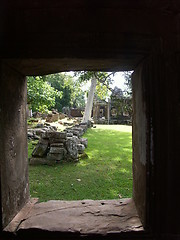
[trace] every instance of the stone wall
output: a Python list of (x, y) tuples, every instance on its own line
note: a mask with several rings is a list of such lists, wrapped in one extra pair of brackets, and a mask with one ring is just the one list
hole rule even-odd
[(2, 226), (5, 227), (24, 205), (28, 201), (29, 197), (28, 168), (27, 149), (27, 140), (26, 107), (27, 98), (26, 97), (26, 82), (25, 77), (7, 66), (1, 64), (0, 87), (0, 161), (1, 183), (1, 190)]
[(133, 133), (132, 131), (133, 139), (133, 194), (133, 198), (135, 202), (138, 213), (142, 222), (145, 227), (146, 223), (146, 177), (147, 151), (147, 147), (148, 149), (146, 138), (147, 140), (147, 125), (146, 104), (146, 100), (144, 96), (144, 90), (145, 92), (144, 84), (142, 80), (142, 65), (140, 65), (133, 74), (133, 78), (132, 83), (133, 81)]

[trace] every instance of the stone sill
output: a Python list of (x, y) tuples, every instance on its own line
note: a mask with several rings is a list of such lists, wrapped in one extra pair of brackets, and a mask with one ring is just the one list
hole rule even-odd
[(56, 235), (73, 237), (80, 236), (93, 236), (91, 235), (107, 236), (128, 233), (144, 232), (142, 225), (136, 211), (135, 205), (132, 199), (110, 200), (95, 200), (67, 201), (57, 201), (53, 200), (46, 202), (38, 203), (36, 199), (32, 199), (26, 205), (16, 216), (4, 230), (5, 233), (12, 233), (16, 235), (25, 235), (29, 232), (45, 232), (51, 234), (56, 233)]

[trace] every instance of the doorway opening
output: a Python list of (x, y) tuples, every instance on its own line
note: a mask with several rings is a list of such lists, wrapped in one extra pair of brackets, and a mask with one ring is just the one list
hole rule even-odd
[[(142, 188), (142, 182), (139, 180), (143, 177), (146, 178), (145, 169), (140, 162), (138, 166), (137, 162), (133, 163), (133, 169), (134, 173), (133, 178), (135, 179), (133, 189), (133, 200), (130, 200), (130, 202), (124, 202), (124, 200), (118, 200), (118, 204), (120, 204), (127, 214), (133, 213), (134, 216), (129, 216), (128, 218), (134, 225), (130, 225), (133, 226), (127, 229), (118, 229), (111, 225), (112, 229), (106, 229), (106, 232), (99, 231), (102, 234), (108, 234), (109, 232), (115, 234), (118, 230), (118, 233), (123, 233), (127, 231), (134, 231), (138, 230), (142, 231), (142, 225), (139, 221), (137, 225), (136, 220), (140, 221), (138, 216), (139, 213), (141, 213), (140, 217), (143, 223), (143, 218), (146, 210), (146, 206), (142, 204), (146, 196), (146, 187)], [(49, 228), (45, 223), (51, 223), (51, 219), (58, 219), (57, 216), (54, 218), (53, 213), (58, 212), (57, 209), (58, 208), (60, 212), (67, 207), (60, 206), (56, 201), (50, 201), (51, 208), (45, 203), (30, 203), (26, 205), (24, 209), (21, 210), (17, 216), (19, 220), (15, 219), (16, 224), (18, 222), (15, 229), (16, 233), (29, 229), (42, 229), (46, 231), (51, 231), (54, 225)], [(146, 119), (146, 112), (144, 111), (137, 110), (137, 104), (140, 109), (142, 104), (144, 106), (144, 101), (142, 91), (143, 91), (141, 78), (138, 78), (138, 83), (135, 87), (135, 97), (133, 98), (135, 111), (135, 117), (133, 123), (134, 134), (133, 137), (133, 147), (136, 147), (136, 150), (140, 148), (142, 152), (146, 151), (146, 146), (139, 144), (143, 141), (145, 136), (143, 131), (138, 131), (140, 125), (146, 128), (147, 124), (142, 124)], [(110, 217), (110, 215), (116, 218), (117, 222), (122, 226), (118, 219), (124, 220), (125, 215), (122, 211), (120, 214), (116, 214), (115, 209), (120, 209), (115, 202), (115, 205), (114, 212), (106, 212)], [(92, 212), (94, 217), (99, 217), (92, 221), (95, 223), (101, 215), (101, 209), (96, 209), (98, 210), (92, 211), (86, 211), (82, 210), (84, 214), (92, 215)], [(101, 207), (105, 206), (111, 211), (113, 207), (110, 206), (105, 202), (100, 199), (99, 204)], [(139, 199), (139, 205), (138, 214), (136, 210), (138, 204), (136, 201), (136, 208), (134, 204), (134, 199), (137, 199), (139, 197), (143, 197), (143, 200)], [(89, 210), (90, 206), (89, 203), (84, 200), (80, 201), (81, 206), (87, 206)], [(72, 201), (66, 203), (69, 204), (69, 209), (79, 209), (79, 207), (72, 206)], [(39, 219), (41, 215), (43, 221), (42, 221), (45, 225), (39, 225), (41, 222)], [(59, 229), (60, 232), (67, 231), (69, 235), (71, 231)], [(97, 230), (92, 234), (98, 234), (98, 228), (93, 227)], [(64, 215), (59, 215), (61, 223)], [(135, 150), (132, 154), (136, 157), (137, 152)], [(89, 228), (86, 234), (91, 234)], [(47, 214), (46, 217), (42, 214), (43, 212)], [(59, 225), (60, 222), (58, 222), (58, 226), (64, 226), (63, 224)], [(137, 192), (141, 193), (141, 195), (137, 195)], [(129, 209), (133, 209), (135, 210), (134, 212)], [(134, 160), (138, 161), (138, 157)], [(137, 167), (139, 171), (137, 175)], [(67, 220), (66, 224), (69, 226)], [(139, 211), (143, 208), (142, 212)], [(83, 224), (86, 223), (82, 220)], [(59, 230), (55, 227), (56, 231)], [(73, 231), (76, 232), (77, 228)], [(79, 229), (79, 235), (81, 232)], [(144, 181), (143, 186), (145, 186)], [(38, 207), (38, 212), (36, 211)], [(35, 217), (37, 221), (33, 218)], [(9, 226), (6, 228), (9, 229)], [(83, 230), (83, 234), (85, 233)]]
[[(106, 82), (97, 84), (91, 112), (91, 120), (94, 125), (87, 131), (83, 129), (83, 125), (78, 126), (83, 120), (82, 116), (85, 108), (85, 99), (90, 87), (90, 81), (78, 79), (76, 72), (49, 75), (41, 77), (30, 77), (28, 80), (28, 101), (29, 105), (33, 111), (33, 117), (28, 119), (28, 140), (30, 164), (29, 169), (30, 189), (31, 197), (38, 197), (40, 201), (57, 200), (81, 200), (85, 199), (98, 200), (119, 199), (132, 197), (132, 184), (133, 180), (132, 171), (132, 128), (131, 124), (132, 118), (132, 93), (131, 83), (130, 81), (131, 73), (123, 73), (117, 72), (112, 75), (112, 73), (105, 73), (99, 72)], [(51, 112), (40, 112), (43, 107), (43, 96), (39, 100), (39, 92), (43, 95), (43, 84), (54, 87), (55, 91), (59, 91), (55, 99), (54, 107), (50, 105)], [(67, 143), (71, 137), (73, 143), (75, 137), (77, 141), (77, 153), (75, 158), (68, 159), (71, 150)], [(66, 137), (62, 134), (57, 138), (58, 132), (66, 133)], [(83, 73), (81, 71), (80, 78), (84, 77), (87, 72)], [(47, 106), (48, 91), (44, 102)], [(107, 80), (107, 74), (112, 77)], [(37, 144), (33, 152), (34, 144)], [(38, 88), (41, 83), (41, 89)]]

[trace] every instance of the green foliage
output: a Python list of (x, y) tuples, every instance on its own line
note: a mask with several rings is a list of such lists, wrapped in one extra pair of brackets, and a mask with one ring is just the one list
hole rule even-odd
[(34, 113), (34, 111), (44, 112), (49, 110), (53, 107), (55, 106), (55, 99), (58, 95), (60, 98), (61, 94), (62, 93), (57, 91), (52, 87), (45, 81), (44, 81), (43, 77), (39, 76), (35, 76), (37, 77), (27, 77), (27, 86), (28, 104), (30, 104)]
[(37, 146), (38, 140), (32, 140), (34, 141), (29, 141), (28, 144), (28, 158), (31, 158), (32, 157), (32, 153), (35, 147), (36, 144)]
[(62, 111), (63, 106), (64, 107), (84, 107), (85, 105), (84, 93), (81, 88), (81, 84), (77, 79), (76, 81), (73, 77), (66, 73), (56, 73), (58, 74), (53, 74), (49, 75), (33, 77), (28, 77), (27, 83), (28, 89), (28, 104), (32, 104), (31, 105), (33, 112), (36, 111), (44, 112), (53, 108), (55, 108), (59, 111)]
[(58, 73), (56, 74), (47, 75), (46, 77), (46, 81), (50, 83), (52, 87), (61, 92), (62, 92), (62, 97), (56, 96), (55, 101), (55, 108), (59, 110), (57, 111), (62, 111), (62, 108), (65, 107), (83, 107), (85, 104), (84, 96), (84, 92), (81, 89), (81, 84), (71, 76), (69, 74), (65, 73)]
[(125, 79), (125, 85), (127, 86), (126, 93), (127, 96), (132, 97), (132, 71), (125, 71), (123, 74), (123, 75)]
[(95, 200), (100, 199), (119, 199), (119, 194), (124, 198), (132, 196), (132, 140), (131, 127), (127, 126), (113, 125), (98, 125), (97, 128), (89, 129), (84, 137), (88, 137), (88, 147), (86, 151), (88, 158), (82, 159), (77, 163), (66, 163), (53, 166), (29, 166), (30, 189), (31, 197), (39, 197), (39, 201), (47, 201), (51, 199), (70, 200), (93, 199)]
[(112, 104), (115, 108), (117, 111), (117, 116), (123, 116), (124, 114), (127, 115), (132, 116), (132, 97), (127, 95), (124, 95), (123, 91), (119, 88), (115, 87), (112, 92), (111, 99)]

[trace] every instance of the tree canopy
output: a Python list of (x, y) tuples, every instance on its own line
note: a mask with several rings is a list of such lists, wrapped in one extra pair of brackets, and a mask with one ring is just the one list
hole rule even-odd
[(128, 95), (130, 97), (132, 97), (132, 71), (125, 71), (123, 74), (125, 80), (126, 90), (125, 92), (127, 96)]
[(57, 73), (55, 74), (47, 75), (46, 77), (46, 81), (51, 84), (51, 86), (55, 88), (58, 91), (62, 92), (62, 96), (56, 96), (55, 101), (55, 107), (58, 111), (62, 111), (62, 108), (65, 107), (75, 107), (73, 108), (80, 107), (84, 107), (85, 104), (84, 93), (81, 88), (81, 83), (77, 80), (79, 79), (74, 79), (73, 76), (72, 76), (67, 73)]
[(37, 76), (35, 77), (28, 77), (27, 80), (27, 103), (30, 104), (33, 112), (36, 111), (44, 112), (49, 110), (53, 107), (55, 106), (55, 98), (58, 97), (56, 96), (61, 97), (61, 92), (56, 90), (49, 84), (45, 81), (44, 80), (42, 76)]
[(81, 82), (76, 79), (72, 76), (67, 73), (57, 73), (43, 76), (29, 77), (27, 79), (28, 103), (30, 104), (33, 111), (37, 111), (44, 112), (52, 109), (53, 108), (57, 109), (60, 113), (63, 107), (85, 107), (85, 102), (84, 93), (81, 87)]

